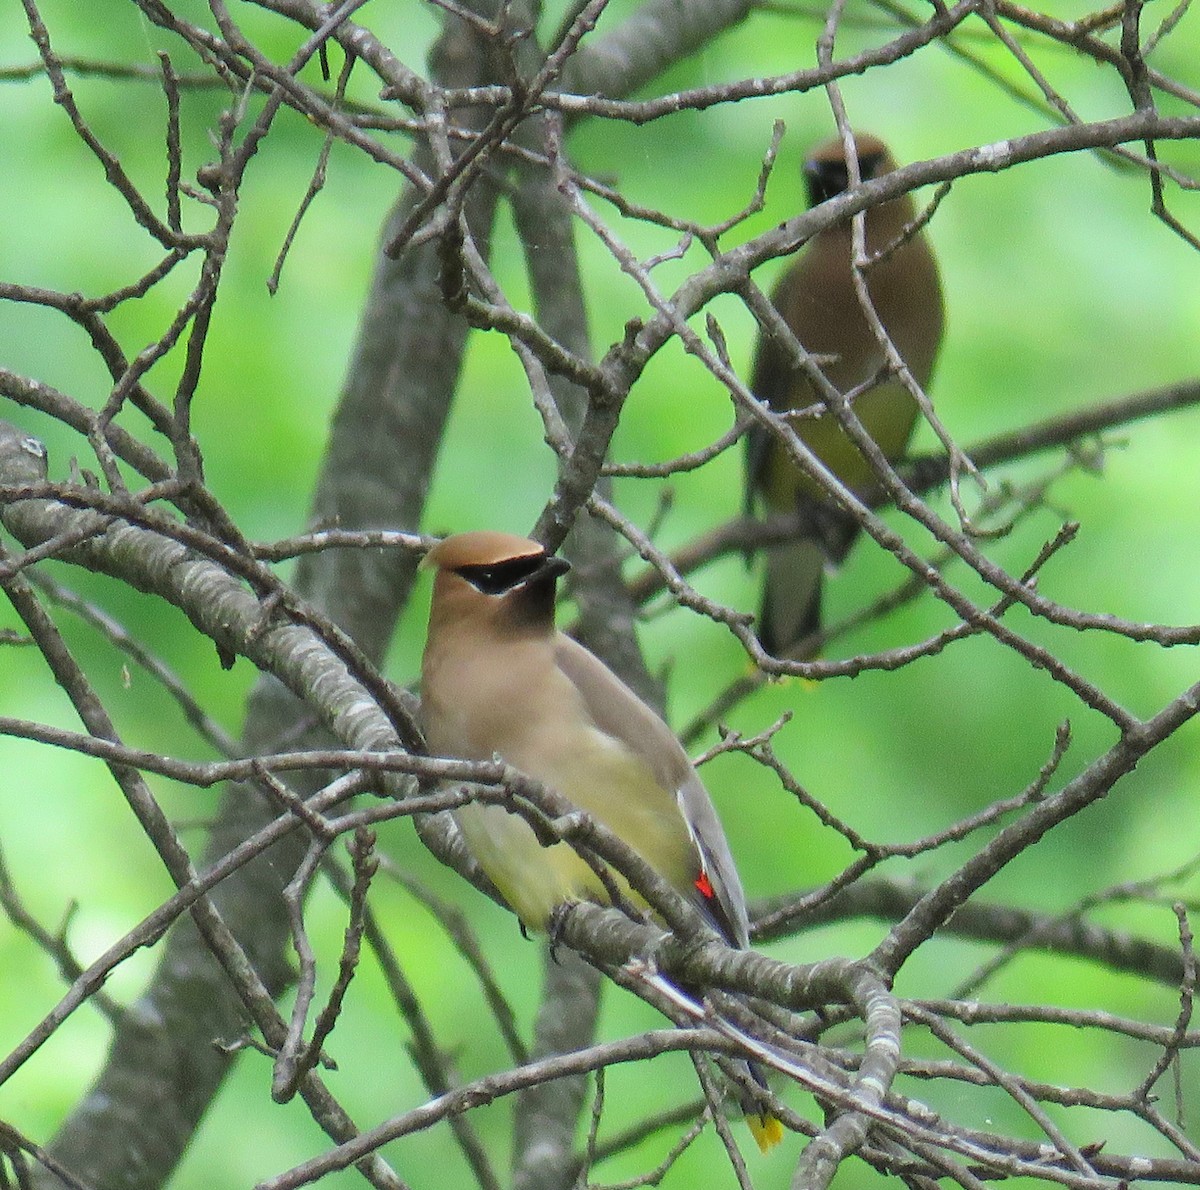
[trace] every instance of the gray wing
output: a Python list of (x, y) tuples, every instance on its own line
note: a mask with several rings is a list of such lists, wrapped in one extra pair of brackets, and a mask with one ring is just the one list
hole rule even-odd
[(678, 791), (677, 796), (692, 839), (700, 854), (703, 873), (707, 875), (713, 891), (713, 900), (700, 895), (705, 908), (715, 920), (721, 933), (734, 945), (744, 948), (749, 947), (749, 924), (744, 891), (722, 826), (706, 789), (693, 768), (689, 779)]
[[(664, 721), (597, 658), (572, 639), (559, 632), (555, 641), (555, 662), (579, 692), (589, 714), (599, 729), (621, 741), (648, 766), (663, 790), (674, 790), (679, 808), (697, 855), (696, 900), (730, 942), (743, 947), (748, 946), (748, 921), (744, 893), (725, 834), (708, 793), (678, 739)], [(712, 895), (706, 894), (702, 877), (707, 877)]]
[[(751, 370), (750, 387), (754, 395), (776, 412), (789, 406), (789, 396), (796, 377), (791, 355), (783, 345), (760, 329)], [(772, 433), (755, 421), (746, 432), (744, 460), (744, 513), (752, 514), (756, 488), (761, 480), (773, 440)], [(785, 288), (794, 287), (793, 274), (796, 266), (790, 265), (770, 296), (777, 309), (786, 301)]]

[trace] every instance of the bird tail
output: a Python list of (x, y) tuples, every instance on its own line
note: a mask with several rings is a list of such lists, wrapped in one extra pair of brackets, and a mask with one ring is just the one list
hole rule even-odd
[(798, 642), (820, 629), (822, 586), (826, 555), (821, 543), (813, 538), (803, 538), (770, 548), (767, 553), (766, 570), (761, 614), (758, 626), (759, 639), (767, 650), (776, 656), (783, 656)]
[(753, 1138), (764, 1155), (769, 1154), (783, 1138), (783, 1126), (779, 1119), (765, 1110), (755, 1107), (745, 1118), (749, 1129)]
[[(751, 1095), (743, 1093), (740, 1099), (745, 1120), (753, 1138), (761, 1151), (765, 1156), (782, 1140), (784, 1133), (783, 1124), (764, 1105)], [(746, 1066), (751, 1077), (765, 1089), (767, 1085), (765, 1074), (760, 1066), (754, 1062), (747, 1062)]]

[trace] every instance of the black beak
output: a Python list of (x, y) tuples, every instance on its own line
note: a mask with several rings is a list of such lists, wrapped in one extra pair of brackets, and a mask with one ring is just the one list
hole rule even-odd
[(530, 575), (527, 581), (532, 582), (546, 580), (555, 581), (571, 569), (570, 563), (564, 559), (553, 555), (547, 555)]

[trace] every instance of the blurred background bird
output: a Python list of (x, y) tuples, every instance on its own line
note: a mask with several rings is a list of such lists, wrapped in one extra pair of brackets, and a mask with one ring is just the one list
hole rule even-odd
[[(783, 275), (772, 294), (773, 303), (805, 352), (815, 357), (827, 380), (844, 395), (852, 394), (855, 414), (890, 462), (902, 457), (917, 419), (918, 404), (887, 365), (886, 349), (874, 332), (854, 285), (852, 262), (852, 220), (846, 219), (819, 231)], [(859, 528), (819, 485), (792, 465), (776, 436), (756, 424), (747, 435), (747, 506), (759, 495), (768, 512), (801, 512), (805, 527), (798, 539), (769, 549), (758, 633), (763, 646), (776, 655), (804, 656), (795, 647), (820, 628), (822, 583), (825, 568), (843, 562)], [(931, 378), (943, 331), (944, 311), (938, 267), (923, 231), (913, 235), (914, 203), (907, 194), (865, 211), (866, 288), (885, 331), (916, 382), (923, 390)], [(752, 370), (751, 390), (775, 411), (813, 409), (813, 414), (791, 421), (795, 433), (842, 483), (863, 499), (875, 498), (879, 486), (869, 463), (841, 428), (804, 372), (793, 366), (787, 347), (761, 331)], [(840, 136), (817, 146), (803, 165), (810, 207), (846, 191), (850, 174)], [(854, 138), (860, 178), (864, 183), (896, 168), (893, 158), (878, 137), (860, 133)]]
[[(748, 919), (743, 889), (722, 827), (706, 790), (680, 743), (661, 718), (589, 651), (554, 627), (556, 581), (570, 567), (536, 542), (499, 532), (475, 531), (448, 537), (427, 553), (422, 565), (435, 570), (428, 634), (422, 661), (422, 717), (431, 754), (480, 761), (499, 756), (527, 775), (540, 780), (607, 827), (698, 908), (730, 945), (748, 947)], [(608, 893), (592, 868), (565, 842), (543, 847), (526, 820), (501, 805), (472, 802), (454, 812), (470, 852), (527, 928), (545, 930), (556, 907), (579, 898), (608, 902)], [(745, 1095), (742, 1102), (755, 1140), (765, 1152), (782, 1136), (781, 1124)]]

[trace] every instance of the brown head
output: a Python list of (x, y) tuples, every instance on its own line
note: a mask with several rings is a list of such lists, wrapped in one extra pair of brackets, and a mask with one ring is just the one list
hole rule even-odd
[(427, 553), (420, 566), (436, 570), (430, 617), (430, 633), (447, 626), (473, 625), (479, 630), (552, 632), (556, 580), (570, 568), (566, 561), (550, 555), (539, 542), (496, 531), (471, 531), (447, 537)]
[[(814, 206), (846, 191), (849, 185), (849, 171), (842, 141), (839, 135), (824, 142), (814, 148), (804, 162), (803, 169), (810, 206)], [(878, 177), (896, 168), (896, 164), (885, 144), (875, 136), (867, 133), (857, 133), (854, 138), (857, 161), (861, 180), (865, 182)]]

